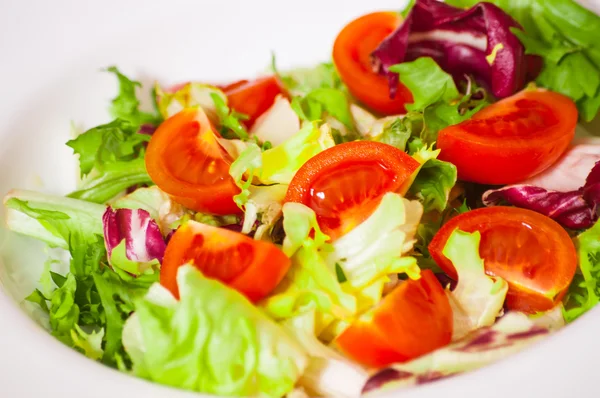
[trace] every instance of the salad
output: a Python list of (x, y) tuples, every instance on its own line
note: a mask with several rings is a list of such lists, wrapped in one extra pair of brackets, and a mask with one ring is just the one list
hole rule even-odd
[[(569, 0), (520, 1), (415, 0), (402, 12), (373, 12), (348, 23), (336, 37), (330, 62), (288, 71), (278, 70), (274, 55), (269, 73), (257, 78), (226, 83), (195, 81), (152, 88), (153, 111), (141, 110), (138, 84), (113, 67), (106, 69), (118, 79), (119, 91), (109, 106), (113, 121), (79, 133), (67, 144), (79, 158), (79, 189), (63, 197), (22, 190), (11, 190), (4, 199), (7, 228), (47, 243), (49, 256), (37, 288), (25, 300), (45, 315), (45, 326), (58, 340), (91, 358), (123, 372), (177, 388), (225, 396), (352, 397), (430, 382), (489, 364), (535, 342), (592, 309), (600, 299), (600, 145), (574, 134), (578, 123), (592, 122), (600, 109), (600, 17)], [(69, 253), (68, 272), (58, 272), (63, 253)]]

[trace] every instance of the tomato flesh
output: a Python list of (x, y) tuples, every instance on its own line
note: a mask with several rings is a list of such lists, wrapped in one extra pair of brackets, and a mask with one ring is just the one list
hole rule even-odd
[(396, 94), (394, 99), (390, 99), (388, 81), (386, 77), (374, 72), (371, 62), (371, 54), (385, 38), (395, 30), (402, 20), (399, 14), (392, 12), (377, 12), (365, 15), (353, 21), (343, 28), (335, 40), (333, 51), (333, 60), (339, 74), (351, 93), (361, 102), (374, 111), (384, 114), (399, 114), (405, 112), (405, 103), (412, 103), (412, 95), (406, 87), (399, 83)]
[(456, 228), (466, 232), (480, 231), (481, 237), (479, 253), (484, 261), (487, 274), (505, 279), (510, 284), (505, 304), (509, 309), (531, 313), (549, 310), (561, 301), (573, 278), (577, 267), (577, 257), (575, 248), (568, 234), (559, 224), (547, 217), (530, 210), (499, 206), (474, 210), (454, 217), (440, 229), (429, 245), (429, 250), (433, 259), (448, 275), (455, 279), (457, 275), (453, 265), (442, 253), (448, 238)]
[(429, 270), (423, 270), (419, 280), (407, 280), (385, 297), (379, 305), (362, 319), (357, 320), (336, 339), (336, 345), (347, 355), (359, 363), (372, 367), (383, 367), (391, 364), (410, 360), (446, 345), (451, 341), (453, 322), (452, 310), (445, 292), (433, 273)]
[(268, 110), (273, 104), (277, 96), (284, 93), (283, 87), (279, 80), (276, 76), (268, 76), (251, 81), (243, 80), (224, 86), (223, 90), (228, 99), (228, 106), (238, 112), (246, 114), (250, 118), (245, 122), (249, 128), (258, 117)]
[(240, 191), (229, 174), (229, 170), (232, 160), (217, 140), (218, 136), (204, 112), (198, 108), (190, 108), (182, 111), (163, 122), (158, 128), (150, 140), (145, 158), (147, 171), (155, 184), (184, 206), (197, 211), (215, 214), (234, 214), (240, 212), (232, 197)]
[(219, 280), (242, 293), (252, 301), (256, 302), (267, 296), (283, 278), (290, 266), (290, 260), (281, 250), (271, 243), (255, 240), (240, 233), (191, 221), (179, 228), (171, 238), (167, 247), (161, 268), (160, 282), (177, 297), (179, 297), (176, 277), (178, 268), (182, 265), (190, 263), (203, 272), (206, 277)]
[(459, 124), (442, 129), (438, 135), (437, 146), (441, 150), (440, 159), (451, 162), (457, 166), (459, 179), (486, 184), (508, 184), (517, 183), (542, 172), (554, 163), (564, 152), (573, 138), (578, 115), (575, 105), (570, 99), (560, 94), (543, 90), (527, 90), (488, 106), (477, 113), (470, 119)]
[(366, 141), (356, 141), (337, 145), (318, 154), (305, 163), (298, 171), (290, 183), (285, 201), (302, 203), (314, 210), (320, 226), (324, 232), (334, 239), (344, 234), (366, 219), (376, 208), (384, 194), (388, 192), (399, 192), (419, 166), (418, 162), (404, 152), (390, 145)]

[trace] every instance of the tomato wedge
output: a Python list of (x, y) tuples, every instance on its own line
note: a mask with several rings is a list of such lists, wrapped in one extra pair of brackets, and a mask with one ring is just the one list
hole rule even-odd
[(178, 229), (171, 238), (167, 246), (160, 273), (160, 283), (174, 294), (178, 299), (179, 295), (176, 278), (178, 268), (182, 265), (190, 262), (207, 277), (219, 280), (242, 293), (252, 302), (256, 302), (267, 296), (283, 278), (290, 266), (290, 260), (279, 248), (268, 242), (255, 240), (240, 233), (195, 222), (191, 220)]
[(222, 87), (223, 91), (227, 95), (229, 106), (236, 111), (250, 116), (246, 123), (249, 127), (253, 124), (255, 120), (272, 106), (278, 94), (284, 94), (284, 90), (282, 85), (276, 76), (268, 76), (251, 81), (243, 80)]
[(509, 288), (505, 304), (509, 309), (531, 313), (549, 310), (561, 301), (573, 278), (577, 267), (577, 257), (576, 250), (569, 235), (559, 224), (547, 217), (533, 211), (519, 208), (498, 206), (474, 210), (454, 217), (443, 226), (429, 244), (429, 250), (433, 259), (447, 274), (456, 280), (457, 274), (452, 264), (442, 253), (448, 238), (455, 229), (470, 232), (479, 231), (481, 235), (479, 252), (485, 263), (486, 274), (501, 277), (508, 282)]
[(474, 115), (471, 119), (439, 131), (437, 146), (441, 151), (439, 158), (457, 165), (459, 179), (486, 184), (508, 184), (517, 183), (542, 172), (550, 166), (564, 153), (573, 137), (578, 116), (575, 104), (567, 97), (557, 93), (539, 89), (523, 91), (489, 106)]
[(400, 192), (413, 173), (418, 169), (419, 163), (404, 152), (390, 145), (376, 142), (362, 141), (355, 141), (334, 146), (318, 154), (306, 162), (296, 173), (289, 186), (285, 201), (302, 203), (314, 210), (321, 229), (333, 239), (344, 234), (363, 221), (373, 212), (386, 192)]
[(239, 209), (233, 200), (233, 196), (239, 193), (239, 189), (229, 174), (229, 169), (232, 159), (217, 141), (218, 136), (204, 112), (199, 108), (190, 108), (182, 111), (163, 122), (156, 131), (149, 142), (145, 158), (147, 171), (155, 184), (184, 206), (197, 211), (221, 215), (239, 213)]
[(419, 280), (407, 280), (385, 297), (381, 303), (370, 312), (347, 328), (335, 341), (340, 350), (356, 361), (365, 365), (378, 368), (398, 362), (404, 362), (425, 354), (450, 343), (453, 329), (453, 315), (448, 298), (441, 285), (430, 270), (423, 270)]
[(394, 12), (377, 12), (362, 16), (346, 25), (338, 35), (335, 41), (333, 49), (333, 60), (337, 70), (349, 90), (358, 100), (371, 109), (382, 114), (397, 114), (405, 112), (405, 104), (413, 101), (411, 92), (400, 83), (394, 99), (390, 99), (388, 81), (386, 77), (380, 75), (373, 70), (371, 62), (371, 54), (383, 40), (397, 28), (402, 21), (401, 15)]

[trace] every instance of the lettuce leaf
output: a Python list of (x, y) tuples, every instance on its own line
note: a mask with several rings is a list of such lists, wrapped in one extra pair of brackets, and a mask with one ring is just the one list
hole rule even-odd
[(146, 171), (145, 162), (143, 158), (139, 158), (129, 161), (121, 161), (108, 163), (103, 166), (101, 170), (92, 177), (84, 179), (79, 185), (78, 189), (66, 196), (74, 198), (96, 203), (105, 203), (115, 197), (120, 193), (131, 187), (149, 185), (153, 183)]
[(454, 319), (453, 340), (459, 339), (476, 329), (494, 324), (496, 319), (501, 313), (508, 288), (508, 283), (504, 279), (497, 277), (493, 278), (485, 274), (484, 263), (479, 254), (479, 246), (481, 238), (479, 231), (468, 233), (456, 229), (450, 236), (443, 250), (443, 254), (452, 262), (458, 275), (458, 283), (455, 289), (447, 292), (453, 309)]
[(412, 249), (414, 242), (414, 238), (422, 213), (422, 206), (416, 201), (409, 201), (394, 193), (386, 193), (375, 211), (364, 221), (331, 244), (331, 251), (324, 251), (325, 259), (331, 268), (339, 266), (352, 289), (358, 291), (370, 285), (381, 278), (391, 274), (406, 273), (413, 279), (419, 277), (419, 269), (414, 258), (401, 256)]
[(437, 134), (442, 128), (459, 123), (470, 118), (474, 114), (489, 103), (484, 91), (477, 87), (473, 82), (469, 82), (468, 90), (464, 95), (460, 94), (451, 76), (442, 70), (438, 64), (430, 57), (421, 57), (414, 61), (391, 66), (388, 70), (399, 74), (399, 80), (413, 92), (414, 102), (405, 106), (411, 111), (409, 121), (413, 123), (419, 123), (419, 114), (421, 114), (421, 131), (417, 133), (413, 132), (419, 124), (410, 124), (410, 130), (413, 135), (418, 135), (426, 144), (433, 144), (437, 139)]
[(426, 213), (433, 210), (441, 212), (447, 208), (450, 192), (456, 183), (457, 179), (457, 167), (450, 163), (436, 159), (428, 159), (421, 167), (409, 189), (409, 194), (419, 199), (422, 203)]
[(300, 131), (282, 144), (277, 146), (262, 153), (262, 167), (258, 176), (259, 180), (265, 184), (272, 184), (276, 183), (285, 184), (289, 183), (297, 171), (304, 163), (317, 154), (335, 145), (327, 127), (318, 128), (316, 123), (304, 123)]
[(180, 268), (177, 276), (180, 293), (180, 301), (160, 302), (147, 296), (137, 302), (136, 314), (128, 319), (126, 332), (138, 337), (124, 340), (134, 344), (126, 347), (134, 363), (133, 370), (135, 374), (156, 382), (194, 391), (231, 396), (261, 396), (280, 397), (291, 391), (307, 365), (307, 355), (293, 338), (289, 337), (285, 330), (267, 317), (240, 294), (217, 281), (206, 278), (193, 267), (186, 265)]
[(111, 102), (110, 112), (113, 118), (127, 121), (138, 128), (144, 124), (157, 125), (161, 122), (161, 117), (156, 114), (139, 111), (140, 102), (136, 94), (136, 89), (141, 87), (141, 83), (132, 80), (125, 76), (116, 67), (112, 66), (106, 69), (117, 77), (119, 84), (119, 93)]
[(345, 86), (336, 70), (332, 62), (320, 63), (313, 67), (307, 68), (299, 68), (283, 72), (279, 71), (276, 65), (275, 57), (273, 55), (272, 62), (272, 71), (277, 74), (287, 90), (295, 96), (303, 96), (316, 89), (325, 88), (330, 88), (338, 90), (345, 90)]
[(22, 190), (13, 190), (5, 197), (4, 202), (6, 209), (6, 219), (7, 227), (12, 231), (38, 239), (47, 243), (51, 246), (56, 246), (68, 250), (71, 236), (76, 233), (80, 235), (85, 242), (95, 242), (98, 237), (102, 237), (102, 216), (106, 208), (105, 206), (80, 200)]
[(315, 213), (310, 208), (298, 203), (289, 202), (283, 205), (283, 225), (286, 235), (283, 245), (283, 250), (286, 255), (291, 258), (292, 264), (284, 279), (269, 297), (260, 304), (273, 319), (286, 319), (315, 308), (319, 317), (317, 329), (319, 333), (335, 318), (343, 319), (352, 316), (356, 311), (356, 298), (343, 290), (338, 280), (334, 269), (329, 267), (318, 251), (323, 247), (328, 238), (320, 229), (317, 222)]
[(309, 356), (307, 367), (299, 380), (298, 385), (302, 387), (312, 396), (323, 396), (355, 398), (359, 396), (362, 388), (367, 379), (368, 374), (363, 368), (349, 360), (331, 348), (325, 345), (316, 337), (317, 319), (316, 312), (312, 310), (286, 320), (282, 324), (306, 351)]
[(576, 241), (578, 253), (580, 275), (576, 275), (564, 300), (565, 306), (564, 317), (566, 322), (571, 322), (595, 306), (600, 302), (600, 221), (597, 221), (591, 228), (577, 236)]

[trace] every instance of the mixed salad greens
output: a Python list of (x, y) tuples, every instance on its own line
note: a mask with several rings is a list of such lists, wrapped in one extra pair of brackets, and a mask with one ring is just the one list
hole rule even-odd
[(513, 353), (582, 315), (600, 301), (600, 225), (597, 208), (600, 198), (600, 146), (574, 136), (577, 122), (594, 120), (600, 107), (600, 18), (570, 0), (489, 1), (415, 0), (405, 11), (369, 13), (347, 24), (335, 40), (332, 62), (290, 71), (278, 71), (274, 57), (269, 75), (224, 85), (197, 81), (153, 89), (154, 111), (140, 110), (139, 85), (114, 67), (106, 69), (117, 77), (120, 91), (109, 107), (114, 121), (86, 130), (67, 143), (79, 158), (81, 177), (77, 190), (63, 197), (21, 190), (11, 191), (5, 198), (7, 228), (70, 253), (69, 273), (56, 273), (58, 258), (49, 258), (37, 289), (25, 299), (47, 312), (47, 329), (65, 344), (104, 364), (152, 381), (194, 391), (229, 396), (353, 396), (432, 381), (481, 366)]

